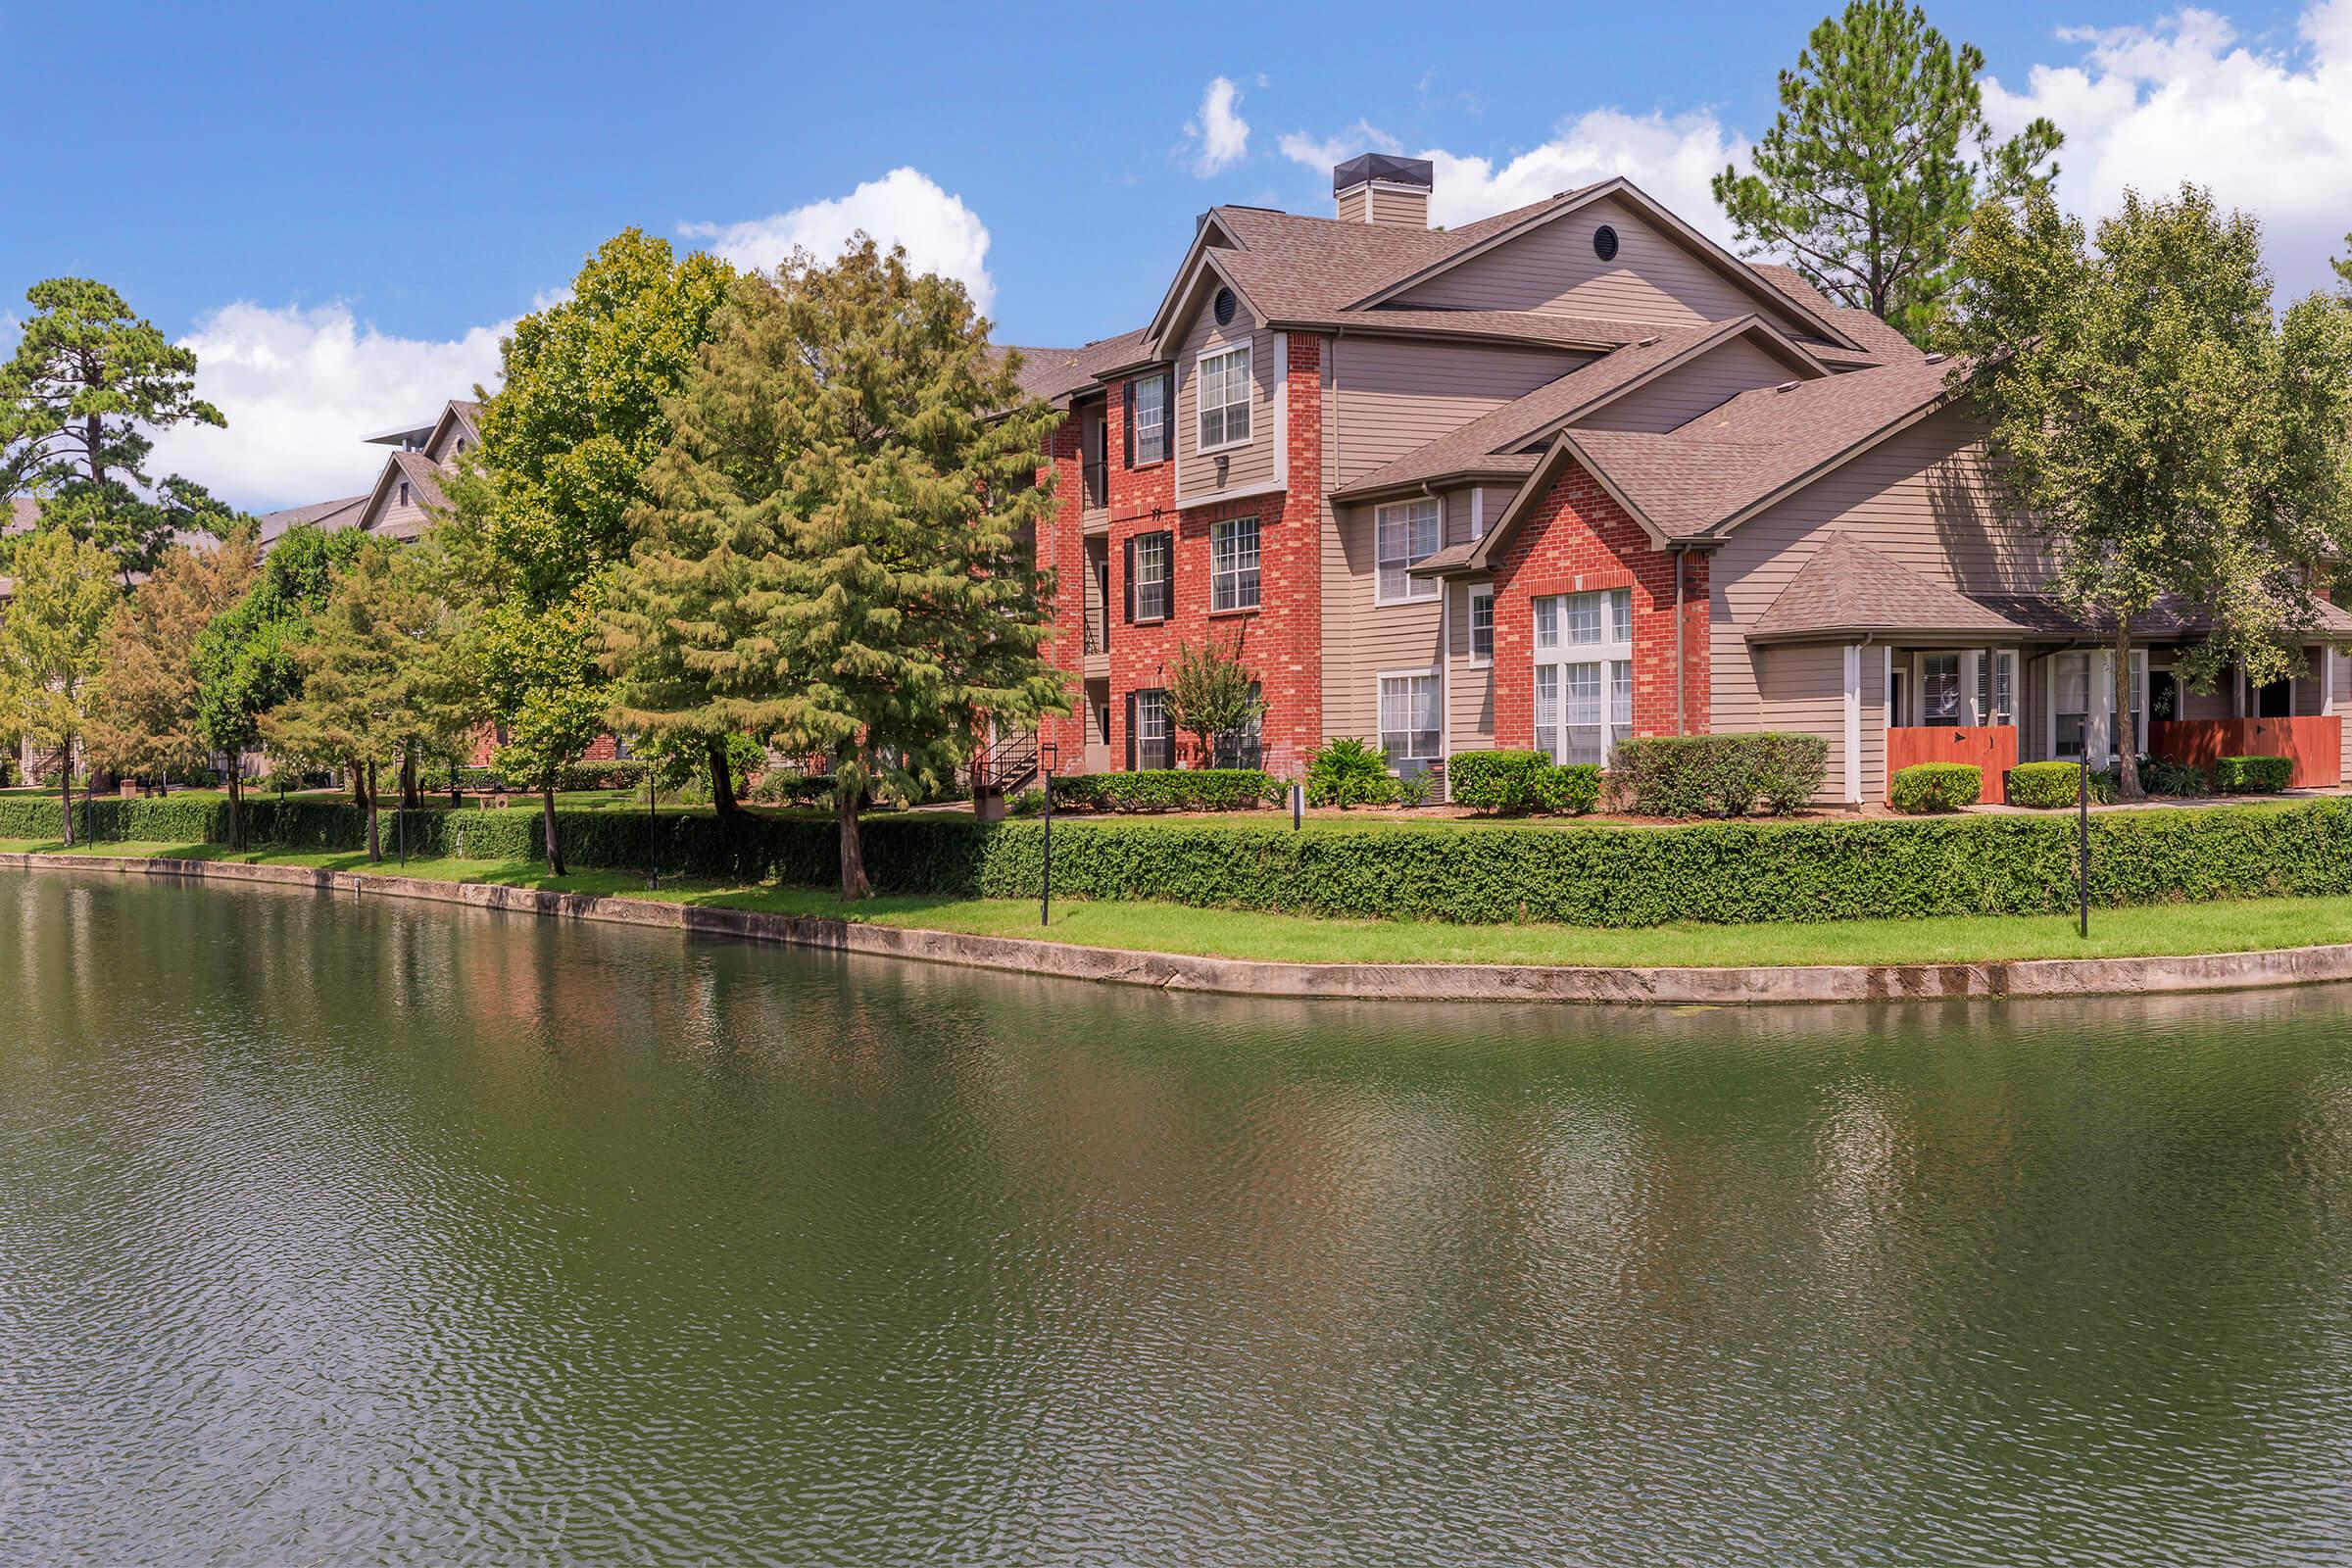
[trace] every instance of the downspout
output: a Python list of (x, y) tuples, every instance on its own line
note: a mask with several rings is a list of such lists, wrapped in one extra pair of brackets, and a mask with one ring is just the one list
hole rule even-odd
[(1687, 710), (1687, 663), (1685, 622), (1685, 564), (1689, 547), (1679, 544), (1673, 549), (1676, 562), (1674, 607), (1675, 636), (1676, 710), (1678, 737), (1688, 736)]
[[(1442, 783), (1446, 804), (1452, 805), (1450, 763), (1450, 677), (1453, 669), (1450, 643), (1450, 581), (1440, 577), (1440, 633), (1438, 669), (1440, 677)], [(1446, 511), (1445, 501), (1436, 494), (1430, 482), (1424, 479), (1421, 490), (1439, 507), (1441, 549), (1446, 548)]]

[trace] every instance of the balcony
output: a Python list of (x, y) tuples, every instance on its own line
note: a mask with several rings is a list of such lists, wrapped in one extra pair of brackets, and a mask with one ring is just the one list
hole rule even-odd
[(1107, 462), (1100, 459), (1086, 462), (1081, 465), (1083, 506), (1086, 511), (1100, 511), (1107, 508)]
[(1083, 641), (1083, 673), (1091, 679), (1108, 675), (1107, 644), (1107, 619), (1104, 608), (1101, 603), (1090, 603), (1085, 612)]

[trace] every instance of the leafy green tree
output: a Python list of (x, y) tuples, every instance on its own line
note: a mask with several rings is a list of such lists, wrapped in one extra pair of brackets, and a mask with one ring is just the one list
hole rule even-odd
[(218, 549), (197, 550), (176, 546), (167, 552), (157, 570), (119, 603), (105, 629), (102, 669), (93, 691), (86, 744), (94, 764), (122, 772), (163, 777), (203, 766), (208, 749), (199, 723), (200, 694), (195, 654), (204, 629), (250, 588), (260, 565), (256, 529), (249, 523), (230, 532)]
[(380, 859), (378, 767), (397, 761), (408, 776), (419, 752), (448, 744), (447, 724), (432, 694), (448, 613), (438, 595), (424, 584), (415, 554), (375, 539), (367, 543), (338, 576), (325, 602), (292, 652), (303, 676), (299, 694), (261, 717), (262, 734), (274, 753), (348, 762), (365, 777), (370, 860)]
[(1268, 710), (1257, 681), (1241, 658), (1241, 639), (1237, 636), (1230, 646), (1208, 637), (1198, 647), (1182, 641), (1165, 698), (1169, 718), (1178, 730), (1196, 736), (1202, 758), (1214, 761), (1217, 738), (1237, 734), (1261, 719)]
[(148, 432), (184, 423), (226, 424), (218, 408), (194, 395), (194, 351), (171, 343), (151, 322), (134, 316), (119, 292), (94, 280), (62, 276), (34, 284), (25, 297), (33, 309), (11, 359), (0, 369), (0, 496), (30, 492), (41, 497), (43, 521), (104, 548), (124, 584), (155, 567), (177, 530), (225, 533), (234, 515), (199, 486), (174, 474), (154, 484), (145, 469), (153, 444)]
[(66, 845), (74, 843), (72, 787), (74, 747), (87, 722), (91, 689), (104, 662), (103, 628), (121, 597), (110, 578), (110, 564), (103, 551), (61, 530), (42, 528), (24, 539), (16, 553), (14, 593), (0, 625), (0, 725), (61, 755), (60, 785)]
[(241, 753), (261, 743), (263, 717), (301, 692), (302, 672), (296, 654), (313, 616), (326, 602), (338, 572), (358, 554), (366, 538), (352, 529), (328, 532), (308, 525), (288, 529), (273, 545), (251, 588), (205, 628), (197, 643), (195, 662), (199, 691), (197, 726), (207, 748), (226, 754), (231, 845), (243, 848)]
[(1851, 0), (1842, 14), (1818, 23), (1793, 68), (1779, 74), (1780, 113), (1754, 149), (1752, 173), (1727, 167), (1711, 185), (1747, 254), (1780, 255), (1838, 303), (1870, 311), (1918, 342), (1927, 341), (1954, 282), (1954, 248), (1982, 199), (2011, 201), (2046, 188), (2059, 170), (2052, 160), (2064, 137), (2052, 122), (2038, 118), (2017, 136), (1995, 145), (1982, 109), (1983, 53), (1973, 45), (1952, 46), (1927, 20), (1924, 9), (1898, 0)]
[[(2190, 682), (2206, 689), (2235, 660), (2258, 684), (2299, 671), (2298, 641), (2317, 625), (2316, 587), (2330, 564), (2352, 554), (2352, 312), (2318, 294), (2276, 316), (2257, 223), (2244, 214), (2220, 215), (2207, 191), (2186, 185), (2175, 199), (2148, 199), (2133, 191), (2092, 236), (2041, 195), (2015, 211), (1993, 203), (1982, 208), (1962, 252), (1967, 270), (1949, 342), (1974, 359), (1965, 382), (1988, 419), (1997, 471), (2048, 545), (2056, 595), (2112, 637), (2117, 714), (2129, 713), (2129, 661), (2138, 624), (2167, 598), (2205, 609), (2214, 630), (2185, 663)], [(2122, 794), (2140, 794), (2132, 747), (2122, 746)]]
[(447, 486), (452, 515), (440, 534), (449, 561), (452, 597), (470, 600), (468, 649), (476, 666), (475, 686), (513, 735), (500, 765), (536, 771), (542, 780), (543, 828), (552, 869), (562, 869), (554, 811), (554, 779), (599, 736), (612, 700), (595, 656), (603, 645), (596, 618), (605, 597), (603, 578), (631, 554), (633, 510), (645, 499), (644, 473), (671, 436), (664, 406), (694, 366), (733, 274), (724, 264), (699, 253), (676, 260), (667, 244), (632, 228), (609, 241), (583, 265), (567, 301), (522, 318), (504, 347), (504, 386), (484, 407), (480, 445)]
[(803, 255), (735, 286), (717, 337), (671, 412), (677, 437), (655, 470), (644, 544), (617, 588), (609, 626), (623, 639), (622, 667), (687, 671), (727, 725), (799, 755), (825, 756), (835, 782), (843, 898), (870, 896), (859, 845), (859, 803), (877, 779), (907, 798), (936, 790), (972, 752), (986, 724), (1021, 728), (1069, 704), (1061, 674), (1039, 654), (1050, 629), (1038, 607), (1042, 586), (1023, 541), (1049, 513), (1051, 494), (1035, 484), (1036, 455), (1057, 416), (1044, 403), (1024, 398), (959, 283), (908, 270), (903, 251), (884, 253), (862, 234), (833, 266)]

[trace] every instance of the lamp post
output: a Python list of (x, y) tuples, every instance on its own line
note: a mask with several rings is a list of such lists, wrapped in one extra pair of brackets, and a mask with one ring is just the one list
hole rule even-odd
[(2088, 784), (2087, 747), (2081, 758), (2079, 785), (2078, 884), (2079, 906), (2079, 934), (2083, 939), (2087, 939), (2088, 917), (2087, 863), (2088, 859), (2087, 819)]
[(1050, 924), (1051, 880), (1051, 858), (1054, 773), (1057, 762), (1057, 744), (1047, 740), (1038, 748), (1044, 788), (1044, 838), (1040, 915), (1041, 928)]
[(648, 758), (646, 773), (648, 783), (648, 891), (658, 891), (658, 817), (656, 809), (656, 782), (654, 759)]

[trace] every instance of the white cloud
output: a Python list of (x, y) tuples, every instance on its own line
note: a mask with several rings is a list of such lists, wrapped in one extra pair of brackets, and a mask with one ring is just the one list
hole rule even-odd
[(1204, 89), (1199, 115), (1185, 125), (1187, 143), (1194, 148), (1192, 167), (1197, 174), (1206, 178), (1246, 157), (1250, 127), (1237, 111), (1242, 96), (1235, 82), (1221, 75), (1212, 79)]
[[(1746, 162), (1748, 141), (1708, 113), (1635, 116), (1618, 109), (1597, 109), (1559, 123), (1549, 139), (1497, 165), (1492, 158), (1430, 147), (1414, 154), (1435, 164), (1431, 222), (1449, 227), (1543, 199), (1570, 188), (1622, 174), (1694, 226), (1724, 240), (1731, 232), (1709, 191), (1709, 179), (1728, 165)], [(1361, 121), (1335, 136), (1319, 140), (1300, 133), (1286, 134), (1279, 143), (1285, 156), (1323, 174), (1348, 157), (1366, 150), (1400, 152), (1397, 139)]]
[(198, 355), (197, 389), (227, 417), (226, 429), (184, 426), (158, 433), (151, 473), (178, 473), (204, 484), (224, 501), (260, 512), (365, 491), (376, 476), (384, 452), (362, 443), (367, 434), (433, 416), (449, 399), (470, 397), (476, 384), (494, 389), (500, 378), (499, 340), (514, 323), (473, 328), (452, 342), (393, 337), (358, 321), (344, 306), (269, 308), (242, 302), (216, 311), (179, 341)]
[(2059, 38), (2083, 47), (2077, 65), (2034, 67), (2023, 91), (2011, 92), (1994, 78), (1985, 83), (1986, 118), (2005, 135), (2037, 115), (2048, 115), (2066, 134), (2058, 190), (2066, 207), (2093, 218), (2113, 212), (2126, 185), (2149, 194), (2171, 193), (2185, 179), (2210, 186), (2223, 206), (2241, 208), (2264, 220), (2270, 264), (2288, 297), (2330, 282), (2327, 259), (2340, 250), (2352, 213), (2344, 198), (2352, 185), (2352, 0), (2324, 0), (2303, 12), (2294, 47), (2269, 51), (2242, 43), (2229, 20), (2208, 10), (2184, 9), (2150, 25), (2062, 31)]
[(936, 272), (963, 283), (981, 313), (992, 310), (996, 286), (985, 266), (991, 235), (982, 221), (961, 200), (913, 168), (901, 167), (874, 180), (861, 183), (847, 197), (824, 200), (760, 219), (731, 223), (692, 223), (681, 225), (683, 235), (708, 241), (711, 252), (741, 269), (773, 269), (798, 247), (828, 261), (840, 254), (854, 233), (863, 231), (885, 246), (903, 244), (915, 270)]

